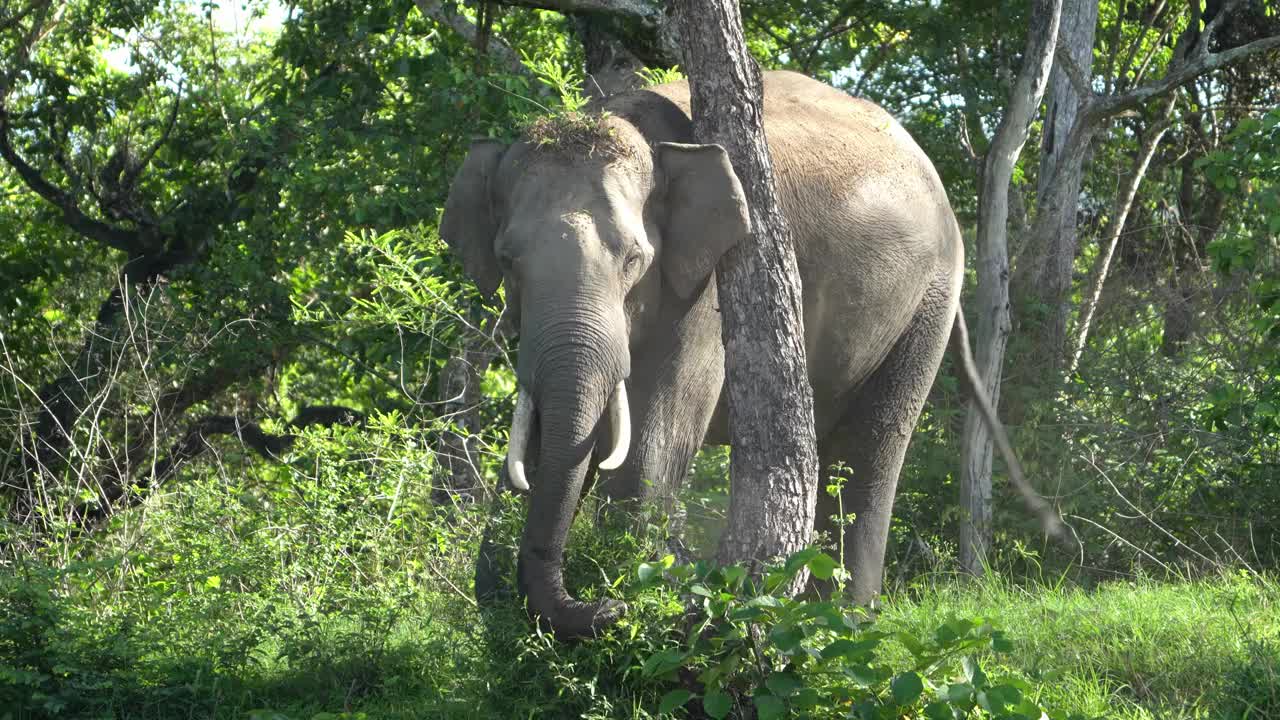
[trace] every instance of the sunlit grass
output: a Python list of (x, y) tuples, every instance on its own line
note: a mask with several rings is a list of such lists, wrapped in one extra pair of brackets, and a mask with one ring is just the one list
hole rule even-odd
[(987, 618), (1015, 638), (1015, 651), (999, 661), (1039, 685), (1042, 706), (1093, 716), (1124, 718), (1181, 718), (1242, 717), (1248, 702), (1259, 704), (1248, 717), (1280, 717), (1280, 585), (1266, 578), (1226, 575), (1197, 581), (1170, 583), (1146, 581), (1108, 583), (1090, 591), (1074, 588), (1026, 587), (1001, 579), (929, 585), (889, 602), (881, 615), (882, 622), (923, 631), (949, 616)]

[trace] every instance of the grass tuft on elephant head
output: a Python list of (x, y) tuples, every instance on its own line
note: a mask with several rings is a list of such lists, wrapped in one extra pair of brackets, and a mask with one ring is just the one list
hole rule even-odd
[(568, 158), (583, 157), (607, 160), (626, 158), (633, 152), (630, 146), (619, 138), (615, 129), (609, 125), (610, 112), (605, 111), (564, 111), (535, 118), (523, 128), (523, 135), (539, 152), (550, 153)]

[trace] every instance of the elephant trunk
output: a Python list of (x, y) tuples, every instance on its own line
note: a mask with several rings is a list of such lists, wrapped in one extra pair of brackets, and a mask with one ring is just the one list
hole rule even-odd
[(598, 603), (583, 603), (570, 596), (564, 586), (562, 569), (565, 546), (596, 442), (604, 427), (613, 426), (613, 441), (609, 443), (610, 459), (620, 464), (630, 437), (612, 417), (604, 423), (607, 408), (612, 416), (627, 411), (625, 388), (617, 389), (630, 370), (622, 333), (603, 332), (611, 325), (601, 319), (585, 325), (592, 331), (575, 330), (572, 340), (551, 340), (536, 334), (522, 339), (522, 380), (533, 387), (521, 389), (523, 395), (532, 397), (541, 430), (535, 480), (519, 556), (518, 587), (527, 599), (530, 614), (549, 625), (561, 637), (589, 636), (616, 620), (625, 610), (625, 604), (609, 599)]
[[(510, 432), (507, 459), (508, 472), (512, 485), (519, 490), (529, 491), (526, 469), (526, 454), (533, 429), (534, 408), (531, 393), (521, 387), (518, 396)], [(608, 403), (608, 414), (610, 435), (609, 454), (597, 466), (603, 470), (614, 470), (621, 466), (628, 454), (631, 434), (630, 413), (625, 381), (620, 380), (612, 391)]]

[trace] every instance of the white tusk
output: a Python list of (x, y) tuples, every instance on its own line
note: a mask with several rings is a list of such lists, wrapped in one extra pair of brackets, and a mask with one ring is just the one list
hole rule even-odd
[(631, 422), (627, 395), (624, 381), (619, 381), (609, 401), (609, 419), (613, 434), (613, 447), (608, 457), (599, 463), (598, 467), (602, 470), (615, 470), (625, 461), (629, 449), (631, 430)]
[(530, 490), (525, 471), (524, 460), (529, 438), (532, 428), (533, 403), (528, 393), (522, 387), (519, 391), (510, 432), (507, 459), (508, 474), (513, 486), (520, 490)]

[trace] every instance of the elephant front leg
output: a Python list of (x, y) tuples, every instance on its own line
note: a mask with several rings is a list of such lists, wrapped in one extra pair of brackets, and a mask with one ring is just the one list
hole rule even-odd
[[(653, 372), (634, 372), (631, 384), (633, 443), (631, 452), (623, 466), (614, 471), (601, 471), (599, 479), (601, 494), (608, 499), (659, 503), (668, 513), (675, 509), (675, 499), (689, 470), (693, 458), (703, 443), (720, 397), (723, 383), (723, 356), (717, 341), (714, 350), (691, 358), (689, 353), (673, 355), (666, 353), (666, 357), (652, 365)], [(634, 362), (633, 368), (645, 367), (642, 362)]]

